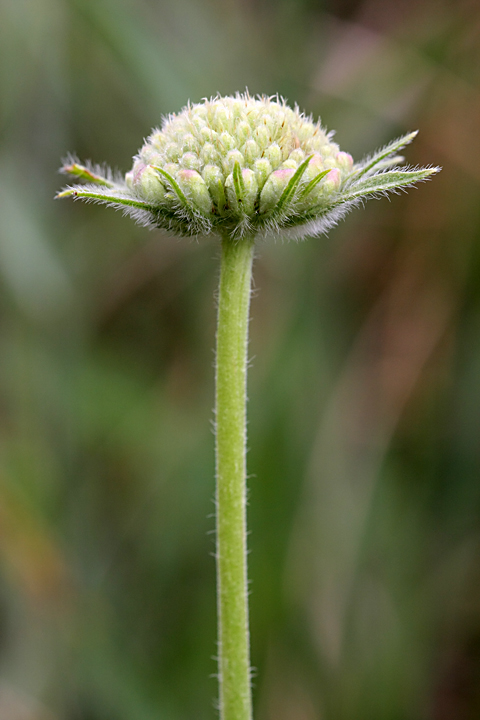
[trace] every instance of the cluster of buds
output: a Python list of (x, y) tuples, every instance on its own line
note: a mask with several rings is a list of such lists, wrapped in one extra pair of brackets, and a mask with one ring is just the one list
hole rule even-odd
[(80, 198), (122, 208), (143, 224), (163, 228), (184, 236), (214, 233), (235, 237), (265, 235), (273, 233), (295, 238), (322, 233), (337, 222), (351, 207), (368, 198), (411, 185), (437, 172), (438, 168), (408, 169), (397, 165), (403, 160), (397, 152), (412, 140), (416, 133), (402, 137), (359, 164), (354, 164), (352, 156), (341, 150), (319, 123), (277, 98), (253, 98), (246, 94), (233, 97), (219, 97), (188, 106), (178, 114), (166, 117), (161, 129), (154, 130), (135, 158), (132, 169), (122, 178), (115, 178), (110, 174), (70, 159), (62, 170), (88, 183), (69, 187), (56, 196)]

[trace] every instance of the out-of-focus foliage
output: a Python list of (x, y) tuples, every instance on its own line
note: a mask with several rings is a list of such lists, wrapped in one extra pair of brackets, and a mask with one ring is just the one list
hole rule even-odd
[(5, 720), (198, 720), (215, 717), (215, 586), (213, 552), (213, 356), (218, 249), (213, 241), (192, 243), (141, 229), (112, 211), (51, 201), (62, 182), (55, 171), (68, 150), (128, 170), (132, 156), (162, 115), (217, 92), (280, 93), (337, 130), (338, 143), (357, 158), (392, 138), (416, 127), (422, 132), (406, 156), (411, 164), (441, 164), (445, 170), (432, 182), (391, 201), (373, 203), (352, 215), (325, 240), (259, 246), (252, 313), (249, 421), (251, 615), (257, 720), (474, 720), (480, 713), (480, 9), (475, 0), (374, 0), (313, 3), (305, 0), (2, 0), (0, 18), (0, 717)]

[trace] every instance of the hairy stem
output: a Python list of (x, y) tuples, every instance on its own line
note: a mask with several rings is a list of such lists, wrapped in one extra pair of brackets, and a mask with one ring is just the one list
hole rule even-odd
[(216, 538), (220, 715), (221, 720), (252, 720), (251, 698), (247, 584), (246, 501), (246, 389), (248, 322), (254, 242), (250, 239), (235, 241), (227, 237), (222, 240), (222, 254), (218, 309), (216, 368)]

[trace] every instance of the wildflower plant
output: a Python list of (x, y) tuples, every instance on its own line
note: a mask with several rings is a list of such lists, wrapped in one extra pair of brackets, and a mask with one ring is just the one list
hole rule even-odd
[(379, 197), (423, 181), (439, 171), (438, 167), (409, 168), (398, 153), (415, 138), (416, 132), (405, 135), (357, 163), (332, 140), (332, 133), (277, 97), (251, 98), (248, 93), (231, 97), (218, 97), (188, 106), (177, 115), (171, 115), (147, 139), (124, 178), (107, 170), (69, 158), (61, 171), (83, 182), (66, 187), (58, 196), (105, 204), (123, 211), (145, 226), (163, 229), (184, 237), (215, 235), (221, 240), (222, 254), (219, 292), (216, 361), (216, 557), (217, 567), (219, 708), (221, 720), (252, 720), (248, 620), (246, 542), (246, 393), (248, 324), (252, 266), (255, 243), (266, 236), (294, 239), (319, 235), (334, 226), (349, 210), (372, 197)]

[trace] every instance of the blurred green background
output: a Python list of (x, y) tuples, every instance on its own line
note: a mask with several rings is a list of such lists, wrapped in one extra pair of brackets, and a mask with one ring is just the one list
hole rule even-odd
[(218, 92), (280, 93), (337, 130), (336, 140), (357, 159), (401, 133), (418, 128), (421, 134), (406, 154), (410, 164), (441, 164), (445, 170), (429, 184), (353, 212), (329, 237), (289, 244), (264, 243), (258, 248), (252, 309), (249, 421), (251, 626), (256, 720), (471, 720), (480, 717), (480, 9), (477, 0), (324, 0), (1, 0), (0, 13), (0, 720), (205, 720), (215, 717), (215, 578), (213, 553), (213, 356), (219, 251), (216, 241), (188, 242), (145, 230), (109, 209), (51, 200), (64, 181), (55, 172), (68, 151), (127, 170), (142, 140), (165, 114)]

